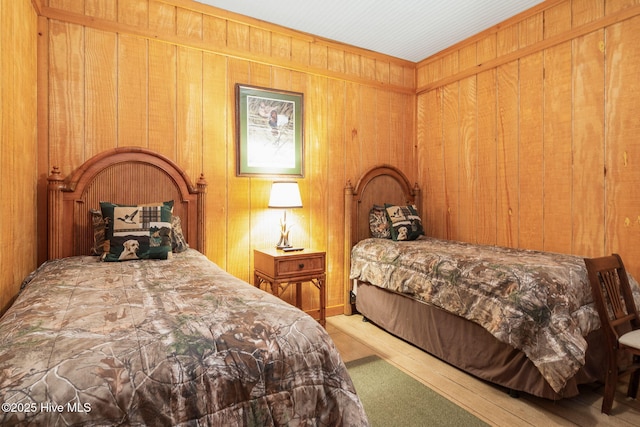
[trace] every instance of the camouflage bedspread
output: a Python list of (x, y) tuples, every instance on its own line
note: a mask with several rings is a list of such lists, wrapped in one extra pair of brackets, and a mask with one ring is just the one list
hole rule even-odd
[[(593, 301), (583, 259), (575, 256), (439, 240), (425, 237), (411, 242), (396, 242), (386, 239), (366, 239), (353, 246), (350, 277), (417, 298), (481, 325), (499, 340), (524, 352), (556, 392), (560, 392), (571, 377), (584, 365), (587, 346), (584, 336), (601, 326)], [(636, 281), (631, 278), (636, 300), (640, 302), (640, 290)]]
[(0, 425), (218, 425), (231, 426), (306, 425), (367, 425), (366, 417), (347, 371), (331, 339), (319, 323), (298, 309), (226, 273), (197, 251), (190, 249), (166, 261), (130, 261), (119, 263), (100, 263), (93, 257), (75, 257), (51, 261), (39, 268), (13, 305), (0, 320)]

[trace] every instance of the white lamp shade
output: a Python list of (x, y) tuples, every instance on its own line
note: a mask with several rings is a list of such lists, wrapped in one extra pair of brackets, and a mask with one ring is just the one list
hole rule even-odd
[(273, 182), (271, 189), (268, 207), (273, 208), (302, 208), (302, 203), (299, 188), (297, 182)]

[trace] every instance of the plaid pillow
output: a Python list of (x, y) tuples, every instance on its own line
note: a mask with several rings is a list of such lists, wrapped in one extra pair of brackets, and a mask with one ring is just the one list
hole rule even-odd
[(421, 221), (421, 219), (414, 205), (401, 206), (385, 204), (387, 215), (391, 225), (390, 231), (393, 240), (399, 241), (416, 240), (420, 235), (424, 235), (424, 230)]
[(167, 259), (172, 249), (171, 238), (173, 201), (155, 205), (121, 205), (108, 202), (100, 202), (101, 210), (106, 226), (105, 252), (101, 258), (105, 261), (121, 261), (139, 259)]

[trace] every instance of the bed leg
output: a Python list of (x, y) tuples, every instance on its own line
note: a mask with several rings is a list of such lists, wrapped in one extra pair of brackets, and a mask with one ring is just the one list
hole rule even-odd
[(363, 316), (362, 321), (363, 322), (368, 323), (369, 321), (369, 319)]
[(508, 391), (509, 396), (516, 399), (520, 397), (519, 391), (517, 390), (509, 389), (509, 393)]

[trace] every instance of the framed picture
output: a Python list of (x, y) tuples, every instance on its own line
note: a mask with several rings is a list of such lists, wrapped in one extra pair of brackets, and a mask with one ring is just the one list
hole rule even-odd
[(303, 110), (303, 93), (298, 93), (236, 84), (236, 91), (237, 176), (266, 175), (283, 175), (295, 177), (304, 177)]

